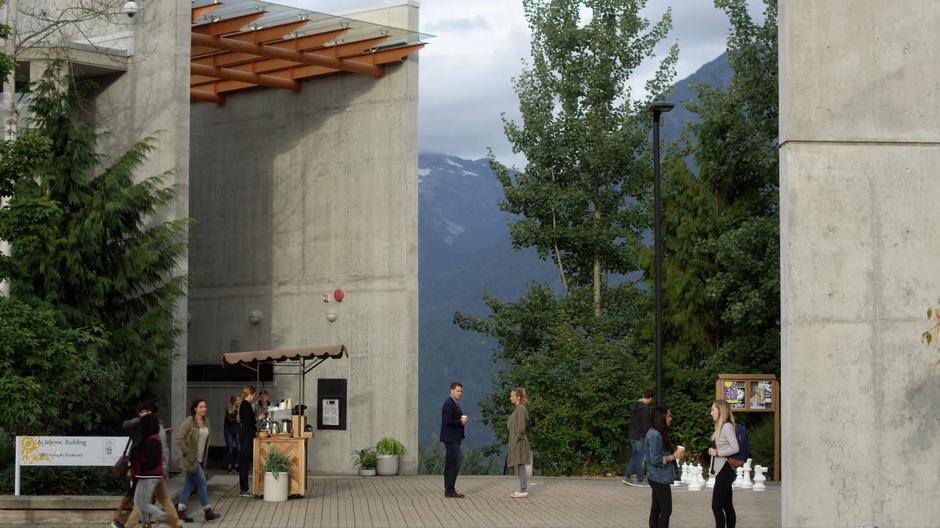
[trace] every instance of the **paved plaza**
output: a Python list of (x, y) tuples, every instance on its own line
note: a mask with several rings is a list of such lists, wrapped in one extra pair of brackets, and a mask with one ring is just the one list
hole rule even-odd
[[(223, 518), (204, 525), (208, 527), (263, 527), (278, 528), (301, 527), (552, 527), (556, 528), (587, 527), (646, 528), (650, 499), (650, 489), (624, 486), (618, 478), (598, 479), (536, 477), (532, 479), (529, 499), (513, 499), (509, 497), (517, 482), (516, 477), (480, 476), (460, 476), (457, 489), (467, 496), (463, 499), (444, 499), (441, 476), (363, 477), (317, 477), (310, 479), (311, 488), (307, 497), (280, 503), (271, 503), (237, 496), (237, 477), (224, 474), (215, 476), (210, 480), (212, 501)], [(735, 491), (735, 503), (739, 528), (775, 528), (781, 526), (780, 486), (770, 485), (767, 492)], [(711, 489), (694, 492), (679, 489), (673, 492), (674, 510), (671, 526), (675, 528), (700, 528), (714, 523), (710, 507)], [(191, 508), (199, 509), (194, 499)]]

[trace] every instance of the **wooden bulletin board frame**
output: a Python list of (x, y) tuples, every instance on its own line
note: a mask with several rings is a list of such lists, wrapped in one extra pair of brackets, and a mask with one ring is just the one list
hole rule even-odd
[[(759, 413), (774, 413), (774, 469), (773, 480), (780, 481), (780, 456), (781, 442), (780, 383), (773, 374), (720, 374), (715, 386), (716, 399), (728, 399), (730, 403), (734, 394), (739, 403), (732, 404), (732, 412)], [(740, 388), (743, 388), (743, 400), (739, 399), (741, 395)], [(766, 401), (769, 395), (770, 401)]]

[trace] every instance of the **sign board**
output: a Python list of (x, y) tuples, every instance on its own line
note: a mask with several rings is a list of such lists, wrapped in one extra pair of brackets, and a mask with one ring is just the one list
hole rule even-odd
[(733, 413), (774, 413), (774, 454), (773, 479), (779, 481), (780, 475), (781, 416), (779, 407), (780, 403), (780, 385), (775, 375), (765, 374), (720, 374), (716, 384), (715, 394), (717, 399), (726, 399)]
[(128, 437), (47, 436), (16, 436), (15, 441), (15, 495), (19, 495), (20, 485), (20, 466), (113, 466), (122, 455), (129, 439)]
[(339, 408), (340, 404), (339, 399), (322, 399), (322, 425), (327, 426), (340, 426), (340, 412)]

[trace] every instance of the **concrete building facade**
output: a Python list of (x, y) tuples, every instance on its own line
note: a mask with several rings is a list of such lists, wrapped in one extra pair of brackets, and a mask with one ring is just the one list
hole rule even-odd
[[(105, 149), (124, 149), (146, 136), (157, 134), (157, 147), (140, 172), (141, 177), (172, 170), (178, 200), (163, 214), (168, 218), (192, 218), (189, 255), (178, 270), (190, 278), (189, 297), (178, 305), (179, 325), (184, 329), (167, 387), (165, 419), (177, 425), (184, 421), (192, 398), (207, 399), (213, 424), (212, 445), (224, 445), (222, 417), (229, 395), (240, 392), (246, 382), (198, 377), (208, 368), (220, 369), (224, 352), (343, 344), (348, 357), (326, 361), (308, 374), (303, 396), (298, 382), (295, 368), (278, 364), (273, 380), (263, 383), (273, 397), (306, 401), (310, 423), (316, 425), (316, 401), (320, 379), (346, 380), (345, 429), (318, 431), (308, 445), (309, 470), (326, 473), (353, 473), (351, 450), (372, 446), (385, 435), (401, 440), (407, 448), (401, 471), (413, 474), (417, 470), (418, 422), (418, 281), (417, 55), (385, 65), (381, 76), (335, 71), (314, 78), (296, 77), (295, 91), (227, 82), (238, 90), (224, 94), (224, 104), (191, 101), (191, 86), (197, 82), (190, 39), (195, 27), (257, 11), (259, 5), (280, 17), (266, 26), (289, 20), (300, 29), (308, 18), (312, 32), (347, 31), (346, 39), (327, 42), (338, 57), (340, 44), (405, 34), (414, 41), (418, 25), (417, 2), (335, 17), (258, 2), (229, 0), (227, 16), (197, 19), (198, 9), (211, 1), (139, 0), (140, 11), (132, 19), (121, 13), (122, 0), (105, 16), (57, 32), (55, 40), (17, 56), (38, 77), (46, 60), (44, 48), (67, 48), (79, 74), (99, 79), (90, 117), (112, 133)], [(21, 14), (17, 24), (24, 28), (37, 22)], [(399, 44), (384, 43), (370, 50), (375, 54)], [(331, 294), (339, 287), (347, 293), (340, 303)], [(262, 25), (245, 25), (239, 32), (261, 31)], [(70, 0), (55, 0), (54, 7), (71, 6)], [(226, 367), (223, 378), (239, 367)]]
[(940, 164), (940, 73), (936, 58), (940, 12), (935, 2), (919, 0), (835, 2), (784, 0), (780, 1), (780, 151), (783, 437), (783, 527), (935, 527), (940, 519), (940, 502), (935, 501), (940, 477), (932, 460), (940, 442), (940, 368), (936, 367), (937, 349), (920, 342), (920, 335), (933, 324), (925, 319), (928, 306), (935, 306), (940, 293), (938, 230), (935, 220), (936, 167)]

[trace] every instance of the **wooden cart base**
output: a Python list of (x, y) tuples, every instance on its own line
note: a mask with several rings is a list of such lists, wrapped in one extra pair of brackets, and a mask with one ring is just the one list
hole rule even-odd
[(262, 496), (264, 491), (264, 462), (270, 449), (275, 449), (290, 459), (290, 480), (288, 490), (288, 496), (304, 496), (306, 492), (307, 477), (306, 464), (306, 438), (294, 438), (287, 434), (281, 434), (263, 438), (255, 437), (253, 448), (253, 495)]

